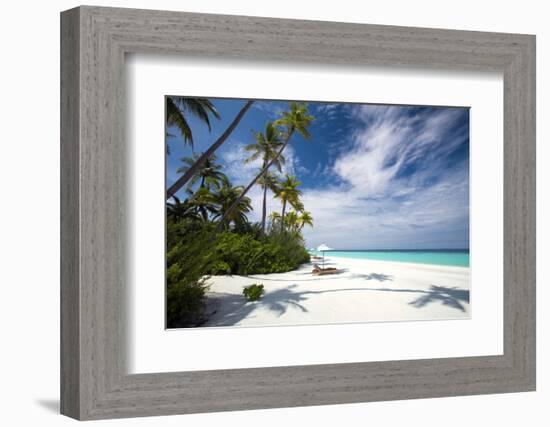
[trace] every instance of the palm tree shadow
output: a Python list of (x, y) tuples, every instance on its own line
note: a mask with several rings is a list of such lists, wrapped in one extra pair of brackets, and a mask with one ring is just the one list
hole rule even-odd
[(254, 318), (254, 311), (262, 308), (270, 310), (278, 317), (284, 315), (290, 308), (299, 310), (304, 313), (308, 313), (308, 309), (304, 306), (304, 302), (308, 300), (311, 295), (339, 292), (370, 290), (366, 288), (355, 288), (295, 291), (297, 284), (293, 284), (287, 287), (268, 292), (262, 296), (260, 300), (253, 302), (248, 302), (242, 295), (211, 293), (208, 298), (210, 299), (209, 306), (217, 306), (210, 319), (202, 326), (231, 326), (246, 318)]
[[(347, 288), (316, 290), (296, 291), (297, 284), (293, 284), (287, 287), (268, 292), (259, 300), (254, 302), (248, 302), (242, 295), (225, 293), (209, 293), (208, 298), (210, 307), (215, 307), (211, 312), (211, 317), (203, 326), (232, 326), (246, 318), (250, 319), (254, 318), (254, 311), (262, 308), (273, 312), (277, 317), (281, 317), (291, 308), (307, 314), (308, 310), (303, 304), (313, 295), (340, 292), (355, 291), (403, 292), (420, 294), (420, 296), (407, 304), (417, 308), (422, 308), (436, 301), (463, 312), (467, 311), (463, 303), (469, 304), (470, 298), (470, 291), (454, 287), (449, 287), (433, 285), (427, 290), (419, 289), (377, 288), (371, 287)], [(374, 276), (370, 274), (368, 280), (392, 280), (391, 276), (381, 275)]]
[(363, 273), (354, 273), (349, 276), (350, 279), (358, 278), (368, 280), (375, 280), (380, 282), (389, 281), (393, 281), (393, 277), (394, 276), (385, 274), (379, 273), (361, 274)]
[(418, 298), (408, 303), (416, 308), (422, 308), (431, 303), (436, 302), (441, 302), (442, 304), (459, 310), (465, 313), (466, 309), (462, 303), (470, 303), (470, 291), (454, 287), (450, 287), (431, 285), (428, 290), (410, 289), (379, 288), (370, 290), (373, 290), (389, 292), (394, 292), (417, 293), (421, 294)]
[(281, 317), (291, 308), (297, 309), (303, 312), (309, 311), (304, 307), (303, 302), (307, 299), (306, 292), (296, 292), (292, 290), (298, 286), (294, 284), (285, 288), (272, 291), (265, 294), (260, 300), (253, 302), (248, 302), (242, 295), (232, 294), (210, 294), (210, 305), (215, 304), (217, 308), (211, 319), (203, 326), (229, 326), (234, 325), (245, 318), (253, 318), (253, 312), (258, 309), (265, 308), (274, 312), (277, 317)]
[(245, 275), (241, 276), (257, 280), (267, 281), (271, 281), (286, 282), (284, 281), (293, 282), (316, 281), (327, 280), (348, 272), (350, 270), (347, 268), (341, 268), (328, 275), (318, 276), (314, 276), (311, 270), (304, 271), (295, 273), (296, 275), (307, 276), (310, 278), (304, 279), (298, 279), (294, 278), (286, 279), (279, 277), (268, 277), (260, 275)]
[(430, 289), (420, 296), (415, 300), (410, 302), (409, 304), (417, 308), (421, 308), (433, 302), (440, 302), (444, 305), (452, 307), (465, 312), (466, 310), (461, 302), (468, 303), (470, 302), (470, 292), (467, 290), (461, 289), (454, 287), (448, 287), (431, 285)]

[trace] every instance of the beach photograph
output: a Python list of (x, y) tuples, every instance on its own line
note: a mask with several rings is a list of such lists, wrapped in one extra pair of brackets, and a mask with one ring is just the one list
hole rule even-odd
[(166, 205), (166, 328), (289, 326), (371, 322), (467, 319), (471, 318), (469, 173), (470, 113), (469, 107), (405, 105), (284, 100), (213, 98), (166, 95), (165, 99)]

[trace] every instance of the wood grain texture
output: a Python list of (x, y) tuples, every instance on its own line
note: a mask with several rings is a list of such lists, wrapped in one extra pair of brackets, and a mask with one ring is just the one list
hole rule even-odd
[(80, 67), (79, 58), (79, 10), (72, 10), (65, 13), (61, 22), (61, 109), (60, 113), (61, 121), (60, 137), (61, 136), (60, 162), (62, 166), (61, 175), (61, 240), (60, 244), (61, 252), (61, 336), (60, 343), (61, 367), (60, 372), (61, 400), (61, 412), (73, 417), (78, 417), (80, 413), (80, 358), (79, 303), (80, 299), (79, 288), (79, 190), (79, 97), (80, 93), (78, 76)]
[[(535, 390), (535, 38), (527, 35), (459, 31), (155, 11), (89, 7), (82, 7), (62, 13), (62, 305), (62, 413), (78, 419), (94, 419), (298, 406)], [(447, 69), (501, 71), (504, 76), (504, 187), (504, 355), (496, 356), (190, 372), (128, 375), (125, 368), (125, 294), (127, 277), (126, 176), (124, 126), (124, 55), (128, 53), (174, 54), (195, 57), (247, 60), (284, 61), (295, 66), (317, 63), (327, 66), (359, 67), (366, 65)]]

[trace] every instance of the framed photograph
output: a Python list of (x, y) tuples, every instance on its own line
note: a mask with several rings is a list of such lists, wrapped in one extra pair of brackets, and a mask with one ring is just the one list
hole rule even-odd
[(61, 190), (61, 412), (80, 420), (361, 402), (535, 390), (535, 36), (526, 35), (352, 24), (83, 6), (61, 13)]
[[(241, 326), (263, 326), (470, 318), (469, 222), (469, 108), (408, 105), (384, 105), (294, 101), (199, 98), (166, 96), (167, 152), (166, 303), (167, 328)], [(222, 136), (236, 116), (240, 122), (220, 146), (209, 144), (209, 133)]]

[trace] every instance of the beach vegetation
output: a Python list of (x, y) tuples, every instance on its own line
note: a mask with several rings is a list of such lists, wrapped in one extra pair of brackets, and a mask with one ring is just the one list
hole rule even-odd
[(264, 292), (264, 285), (262, 284), (258, 284), (254, 283), (254, 284), (244, 287), (242, 292), (245, 298), (249, 301), (256, 301), (260, 299)]
[[(304, 207), (300, 199), (302, 193), (299, 187), (301, 183), (296, 177), (287, 174), (278, 184), (275, 190), (275, 197), (281, 201), (282, 207), (280, 221), (281, 231), (285, 228), (285, 213), (288, 203), (297, 211), (303, 211)], [(294, 213), (293, 219), (297, 221), (296, 213)]]
[(219, 218), (226, 218), (222, 225), (224, 230), (228, 230), (232, 227), (236, 230), (241, 230), (245, 229), (248, 223), (247, 214), (252, 211), (251, 200), (249, 197), (241, 197), (243, 190), (243, 186), (233, 186), (229, 180), (225, 179), (219, 189), (209, 194), (208, 202), (216, 206), (212, 219), (215, 223)]
[[(248, 100), (224, 132), (219, 137), (205, 152), (200, 155), (195, 163), (190, 167), (170, 186), (168, 188), (166, 192), (166, 198), (168, 199), (174, 195), (192, 179), (205, 162), (214, 155), (216, 151), (225, 143), (254, 102), (253, 100)], [(169, 124), (170, 117), (167, 113), (167, 124)]]
[(172, 327), (196, 326), (202, 322), (205, 305), (204, 295), (208, 288), (206, 271), (211, 271), (216, 262), (216, 258), (213, 255), (214, 242), (210, 239), (211, 233), (207, 226), (201, 225), (199, 221), (175, 220), (169, 217), (167, 221), (166, 292), (167, 324)]
[[(211, 130), (211, 120), (210, 115), (219, 120), (220, 115), (210, 100), (203, 98), (175, 97), (166, 97), (166, 120), (168, 126), (173, 126), (178, 129), (182, 137), (183, 141), (193, 147), (193, 134), (190, 126), (188, 122), (188, 115), (192, 115), (196, 117)], [(166, 136), (173, 136), (169, 134)]]
[[(222, 165), (216, 162), (216, 156), (212, 155), (205, 160), (203, 164), (198, 167), (195, 173), (190, 180), (188, 188), (191, 189), (196, 183), (200, 181), (199, 189), (206, 188), (210, 189), (213, 188), (219, 188), (224, 180), (228, 178), (226, 176), (222, 171)], [(177, 173), (186, 173), (198, 160), (201, 157), (202, 153), (194, 153), (193, 157), (185, 157), (180, 160), (185, 165), (177, 169)]]
[(257, 182), (263, 190), (261, 225), (262, 232), (265, 232), (267, 208), (267, 190), (274, 191), (276, 184), (276, 179), (273, 174), (269, 174), (269, 168), (274, 167), (278, 172), (282, 172), (282, 167), (285, 163), (285, 159), (282, 153), (278, 153), (283, 145), (281, 138), (281, 133), (271, 121), (266, 126), (265, 132), (254, 132), (255, 142), (247, 145), (244, 149), (252, 154), (244, 162), (249, 163), (261, 159), (262, 163), (262, 168), (261, 175)]
[[(315, 117), (309, 115), (306, 103), (299, 104), (295, 102), (291, 102), (288, 111), (283, 111), (280, 118), (274, 121), (274, 125), (280, 128), (284, 134), (284, 141), (276, 155), (262, 168), (260, 172), (243, 191), (240, 197), (244, 197), (248, 192), (267, 172), (272, 165), (277, 162), (293, 136), (296, 132), (306, 140), (309, 140), (310, 136), (308, 128)], [(218, 230), (223, 227), (225, 216), (221, 216), (218, 226)], [(234, 204), (238, 204), (238, 199)], [(230, 212), (233, 207), (228, 210)]]
[[(197, 326), (206, 320), (208, 278), (212, 275), (243, 275), (281, 273), (297, 269), (302, 264), (310, 261), (310, 257), (301, 232), (305, 225), (313, 226), (313, 219), (301, 200), (301, 183), (295, 175), (286, 174), (281, 176), (285, 163), (284, 150), (295, 133), (308, 140), (310, 136), (307, 129), (313, 118), (308, 114), (306, 104), (290, 103), (288, 111), (282, 112), (279, 119), (267, 123), (263, 131), (252, 131), (252, 141), (244, 148), (249, 155), (242, 160), (248, 163), (260, 160), (261, 165), (253, 180), (245, 186), (234, 185), (228, 177), (223, 165), (219, 163), (211, 147), (203, 153), (197, 153), (181, 159), (183, 165), (176, 171), (181, 175), (167, 192), (167, 317), (168, 327)], [(255, 185), (260, 185), (262, 210), (259, 222), (251, 221), (250, 217), (253, 212), (253, 200), (246, 194)], [(270, 194), (281, 203), (281, 211), (267, 215), (267, 198)], [(218, 117), (207, 103), (203, 103), (202, 118), (209, 127), (209, 116)], [(263, 291), (263, 285), (250, 288), (250, 297), (258, 299)], [(167, 124), (184, 128), (180, 118), (167, 116)], [(247, 103), (232, 124), (234, 128), (251, 104)], [(167, 102), (171, 102), (183, 112), (188, 111), (170, 97)], [(188, 110), (198, 115), (198, 106), (196, 110)], [(232, 132), (231, 125), (226, 132)], [(288, 207), (294, 209), (287, 212)]]

